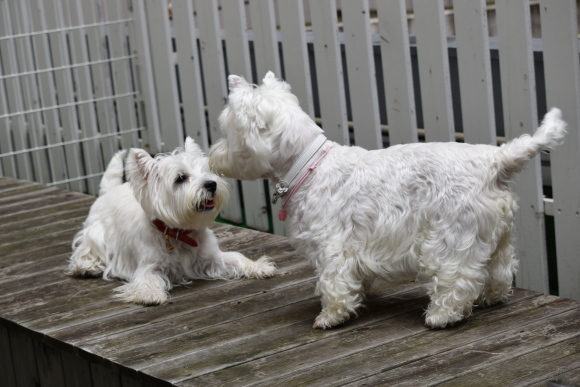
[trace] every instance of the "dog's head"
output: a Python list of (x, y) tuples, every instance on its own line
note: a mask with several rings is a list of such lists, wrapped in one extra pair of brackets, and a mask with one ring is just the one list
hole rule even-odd
[(157, 155), (154, 159), (143, 149), (131, 149), (127, 161), (127, 174), (135, 196), (147, 214), (161, 220), (171, 228), (190, 229), (201, 229), (210, 225), (217, 215), (228, 198), (228, 186), (224, 180), (210, 172), (207, 159), (200, 148), (189, 136), (185, 143), (185, 148), (179, 148), (170, 153)]
[(244, 78), (234, 75), (228, 77), (229, 91), (228, 103), (219, 117), (220, 127), (224, 137), (211, 147), (209, 157), (212, 170), (225, 176), (246, 180), (254, 180), (260, 178), (269, 178), (279, 166), (295, 156), (297, 150), (304, 142), (308, 143), (321, 131), (300, 107), (297, 97), (291, 93), (290, 85), (283, 81), (278, 80), (272, 72), (268, 72), (259, 86), (249, 84)]

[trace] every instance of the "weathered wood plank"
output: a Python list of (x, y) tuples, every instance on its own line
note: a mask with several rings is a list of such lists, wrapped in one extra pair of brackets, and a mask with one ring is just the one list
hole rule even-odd
[(68, 202), (75, 199), (82, 198), (86, 198), (86, 195), (70, 191), (54, 190), (49, 194), (30, 199), (27, 199), (10, 204), (5, 204), (0, 207), (0, 216), (7, 215), (14, 215), (25, 210), (37, 210), (39, 207), (39, 202), (41, 202), (41, 206), (44, 207), (63, 202)]
[[(580, 341), (577, 336), (571, 338), (531, 353), (509, 359), (504, 362), (468, 374), (438, 385), (448, 387), (474, 386), (487, 387), (513, 384), (515, 380), (519, 384), (529, 384), (541, 380), (545, 382), (559, 380), (558, 376), (566, 370), (574, 371), (580, 367), (578, 360), (580, 353)], [(563, 385), (573, 385), (565, 379), (558, 384)]]
[(2, 375), (3, 383), (5, 383), (9, 386), (16, 386), (16, 377), (13, 365), (12, 353), (11, 349), (10, 340), (10, 333), (7, 328), (0, 324), (0, 374)]
[(570, 371), (560, 374), (556, 377), (553, 377), (543, 381), (529, 385), (532, 387), (543, 387), (548, 386), (552, 387), (567, 386), (576, 386), (580, 385), (580, 363), (576, 358), (576, 368)]
[(33, 386), (38, 385), (40, 381), (36, 366), (36, 359), (33, 344), (33, 339), (22, 332), (12, 330), (10, 333), (10, 344), (12, 353), (14, 372), (15, 372), (16, 386)]
[[(223, 314), (222, 319), (226, 320), (240, 318), (240, 313), (251, 313), (247, 308), (260, 301), (256, 308), (267, 308), (263, 301), (269, 299), (275, 293), (294, 285), (299, 284), (312, 278), (312, 270), (304, 266), (292, 270), (301, 275), (280, 275), (268, 280), (241, 280), (233, 282), (223, 281), (197, 281), (189, 285), (175, 289), (169, 302), (154, 308), (134, 307), (115, 308), (122, 312), (109, 316), (103, 316), (103, 309), (94, 321), (89, 321), (56, 331), (62, 325), (60, 320), (56, 327), (47, 325), (47, 321), (35, 321), (27, 325), (36, 329), (44, 327), (56, 338), (79, 345), (98, 346), (100, 350), (114, 352), (120, 349), (124, 351), (141, 347), (143, 337), (159, 338), (170, 337), (172, 333), (176, 335), (183, 333), (176, 325), (166, 323), (179, 320), (181, 324), (189, 326), (205, 326), (213, 324), (216, 314)], [(86, 314), (82, 305), (78, 305), (77, 316), (67, 318), (67, 323)], [(121, 343), (116, 338), (127, 335), (128, 330), (134, 332), (133, 338), (124, 338), (121, 347), (115, 348)], [(106, 304), (95, 302), (95, 308), (106, 308)], [(311, 296), (313, 291), (306, 293)]]
[(415, 386), (419, 384), (435, 384), (452, 379), (467, 372), (475, 371), (490, 365), (523, 355), (543, 347), (557, 343), (569, 338), (577, 337), (580, 326), (580, 310), (576, 308), (570, 311), (558, 313), (531, 324), (524, 324), (496, 336), (490, 340), (480, 340), (463, 347), (456, 346), (453, 350), (446, 352), (444, 356), (436, 356), (413, 362), (375, 376), (357, 381), (356, 383), (364, 383), (368, 385), (385, 384), (396, 384), (411, 386)]
[[(431, 357), (435, 357), (451, 348), (457, 348), (487, 337), (492, 337), (512, 329), (519, 329), (526, 322), (533, 322), (577, 307), (577, 303), (548, 296), (541, 296), (510, 304), (491, 307), (478, 310), (465, 322), (454, 327), (442, 330), (426, 330), (422, 333), (405, 336), (393, 342), (381, 343), (372, 348), (346, 356), (336, 360), (309, 368), (302, 369), (295, 373), (286, 375), (272, 385), (287, 383), (306, 383), (310, 385), (333, 385), (359, 381), (366, 377), (379, 374), (384, 370), (396, 369), (403, 366), (411, 361), (421, 364)], [(403, 326), (407, 329), (417, 329), (423, 325), (423, 318), (419, 315), (414, 319), (410, 319), (399, 325), (399, 330)], [(357, 371), (353, 372), (352, 364), (358, 364)]]
[[(117, 333), (126, 327), (122, 321), (128, 321), (130, 327), (132, 319), (140, 319), (139, 315), (131, 316), (124, 313), (134, 313), (147, 312), (150, 320), (154, 314), (160, 321), (168, 319), (173, 313), (178, 314), (181, 310), (186, 312), (192, 308), (199, 308), (204, 306), (197, 304), (197, 297), (190, 300), (191, 294), (202, 295), (206, 298), (216, 299), (212, 294), (217, 293), (224, 295), (229, 293), (220, 288), (226, 286), (233, 286), (232, 301), (253, 293), (252, 286), (254, 286), (253, 280), (248, 280), (245, 284), (240, 284), (236, 281), (196, 281), (186, 286), (179, 286), (172, 289), (170, 303), (156, 309), (121, 303), (112, 303), (111, 295), (107, 290), (101, 299), (94, 295), (90, 308), (80, 300), (73, 299), (53, 314), (44, 318), (38, 318), (33, 321), (27, 322), (27, 326), (33, 329), (59, 336), (72, 335), (78, 332), (79, 340), (88, 340), (93, 337), (92, 327), (95, 326), (95, 334), (106, 337), (107, 331), (102, 327), (111, 325)], [(265, 253), (271, 256), (274, 262), (276, 262), (281, 275), (293, 272), (296, 266), (305, 265), (304, 259), (294, 256), (288, 256), (288, 250), (284, 245), (271, 245), (271, 247), (256, 248), (241, 252), (254, 259)], [(103, 282), (103, 286), (108, 283), (98, 279), (93, 280)], [(263, 286), (275, 286), (272, 282)], [(204, 305), (212, 306), (210, 301)], [(270, 281), (277, 281), (276, 276)], [(219, 300), (224, 303), (229, 300)], [(120, 321), (108, 322), (116, 319)]]
[(61, 351), (53, 347), (47, 345), (37, 340), (33, 340), (33, 348), (35, 352), (36, 360), (36, 365), (42, 386), (53, 387), (60, 387), (65, 385), (65, 379), (64, 375), (69, 366), (63, 365), (61, 358)]
[(81, 386), (87, 384), (87, 381), (91, 380), (91, 376), (90, 363), (86, 360), (79, 357), (74, 354), (67, 351), (62, 351), (61, 356), (62, 362), (66, 365), (66, 369), (65, 376), (66, 386)]
[[(179, 337), (170, 341), (176, 346), (185, 345), (178, 354), (172, 351), (166, 351), (166, 357), (163, 362), (141, 362), (136, 366), (146, 372), (174, 383), (198, 375), (216, 371), (228, 366), (282, 352), (325, 336), (336, 334), (345, 330), (335, 330), (321, 331), (312, 329), (313, 318), (320, 312), (320, 302), (317, 296), (301, 302), (272, 308), (267, 314), (245, 318), (233, 324), (224, 324), (212, 329), (202, 330), (201, 334), (208, 337), (203, 343), (197, 343), (193, 349), (190, 342), (196, 337)], [(351, 330), (371, 322), (392, 317), (391, 313), (397, 314), (402, 312), (391, 303), (386, 308), (370, 307), (369, 315), (354, 321), (343, 329)], [(418, 304), (420, 300), (415, 296), (409, 296), (408, 300), (415, 299), (410, 303), (405, 301), (403, 308), (414, 308), (420, 316), (422, 309)], [(392, 297), (386, 296), (381, 300), (388, 304)], [(416, 287), (416, 284), (404, 283), (403, 287)]]

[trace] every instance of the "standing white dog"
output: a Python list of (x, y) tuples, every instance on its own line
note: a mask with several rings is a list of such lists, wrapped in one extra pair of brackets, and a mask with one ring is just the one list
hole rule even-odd
[(125, 301), (148, 305), (153, 305), (165, 302), (172, 285), (190, 279), (216, 279), (250, 277), (260, 278), (273, 276), (276, 270), (265, 256), (255, 262), (236, 252), (221, 252), (215, 234), (207, 228), (214, 220), (228, 196), (227, 185), (224, 180), (210, 172), (207, 159), (191, 138), (187, 138), (184, 149), (179, 148), (170, 154), (162, 154), (152, 158), (146, 151), (139, 149), (130, 149), (127, 159), (128, 183), (123, 183), (123, 161), (126, 151), (118, 152), (110, 162), (100, 184), (99, 197), (93, 205), (83, 228), (74, 238), (72, 255), (67, 274), (79, 276), (102, 276), (106, 279), (116, 277), (129, 282), (115, 289), (117, 297)]
[(470, 315), (474, 303), (486, 305), (503, 300), (509, 295), (513, 276), (517, 268), (511, 234), (517, 203), (508, 186), (509, 181), (537, 152), (556, 146), (565, 136), (565, 124), (558, 109), (551, 110), (534, 136), (524, 135), (501, 147), (452, 143), (437, 143), (398, 145), (382, 150), (368, 151), (359, 147), (348, 147), (326, 140), (321, 130), (301, 109), (288, 84), (277, 80), (270, 71), (257, 88), (238, 76), (229, 75), (229, 102), (219, 118), (225, 136), (210, 151), (210, 166), (214, 172), (241, 179), (269, 178), (275, 185), (274, 200), (284, 199), (280, 219), (288, 218), (288, 228), (298, 250), (304, 254), (315, 268), (318, 276), (317, 293), (321, 296), (322, 310), (314, 324), (315, 328), (328, 328), (344, 322), (361, 306), (365, 292), (376, 277), (391, 279), (411, 274), (425, 281), (431, 301), (426, 312), (426, 324), (431, 327), (444, 327)]

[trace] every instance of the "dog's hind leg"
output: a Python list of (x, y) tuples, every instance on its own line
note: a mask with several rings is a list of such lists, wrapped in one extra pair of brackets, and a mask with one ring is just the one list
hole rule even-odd
[(501, 301), (505, 301), (511, 292), (511, 287), (514, 276), (517, 270), (518, 262), (514, 257), (515, 253), (512, 243), (511, 233), (506, 232), (499, 241), (496, 249), (492, 255), (490, 260), (487, 265), (488, 273), (484, 288), (477, 301), (477, 305), (485, 306), (493, 304)]
[(104, 250), (104, 244), (92, 238), (93, 235), (100, 235), (99, 232), (94, 233), (93, 229), (83, 229), (75, 235), (72, 246), (73, 248), (73, 253), (70, 259), (68, 268), (65, 274), (76, 276), (94, 277), (101, 276), (105, 270), (106, 264), (103, 259), (106, 253)]
[(426, 325), (435, 328), (442, 328), (461, 320), (470, 315), (475, 301), (481, 293), (488, 274), (485, 266), (490, 257), (489, 245), (478, 239), (471, 230), (462, 233), (459, 229), (434, 232), (422, 245), (422, 264), (424, 273), (431, 277), (431, 281), (427, 284), (428, 294), (431, 300), (426, 312)]
[(481, 270), (465, 269), (458, 269), (449, 265), (442, 265), (441, 270), (437, 271), (433, 277), (431, 282), (428, 286), (428, 293), (431, 299), (429, 306), (426, 313), (426, 325), (432, 328), (442, 328), (461, 320), (471, 314), (472, 308), (475, 301), (481, 292), (485, 279), (485, 275)]
[(313, 327), (324, 329), (340, 324), (349, 319), (351, 314), (357, 315), (357, 309), (361, 306), (364, 299), (365, 286), (368, 286), (368, 281), (365, 282), (358, 273), (358, 264), (354, 258), (338, 257), (329, 261), (320, 275), (317, 285), (316, 294), (321, 296), (322, 310), (315, 320)]

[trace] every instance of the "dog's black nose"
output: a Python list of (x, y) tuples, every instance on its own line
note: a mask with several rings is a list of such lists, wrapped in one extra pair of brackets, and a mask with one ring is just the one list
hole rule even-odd
[(204, 182), (204, 188), (206, 189), (213, 194), (214, 193), (215, 193), (217, 187), (217, 183), (215, 181), (211, 180)]

